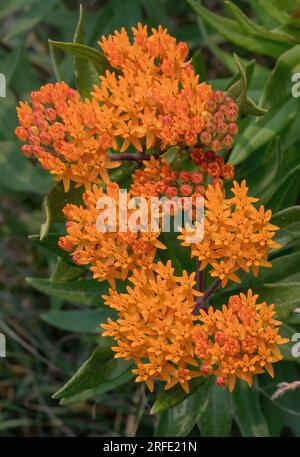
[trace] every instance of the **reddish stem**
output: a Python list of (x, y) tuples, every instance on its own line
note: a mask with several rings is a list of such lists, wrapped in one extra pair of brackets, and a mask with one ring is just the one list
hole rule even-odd
[(206, 308), (207, 306), (208, 299), (211, 297), (218, 288), (220, 286), (221, 282), (220, 280), (216, 280), (212, 285), (205, 293), (203, 296), (197, 298), (193, 312), (194, 315), (200, 314), (199, 313), (200, 308)]
[[(113, 161), (135, 161), (139, 162), (145, 160), (149, 160), (151, 156), (142, 152), (138, 152), (136, 153), (110, 153), (109, 155), (109, 159)], [(156, 157), (157, 157), (157, 154), (151, 154)]]

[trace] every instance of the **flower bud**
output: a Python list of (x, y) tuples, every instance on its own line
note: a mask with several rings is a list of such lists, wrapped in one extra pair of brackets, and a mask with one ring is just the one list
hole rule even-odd
[(218, 90), (219, 91), (215, 91), (213, 96), (214, 100), (217, 104), (219, 104), (223, 103), (225, 96), (225, 95), (222, 91)]
[(28, 140), (28, 130), (23, 127), (18, 127), (15, 129), (15, 133), (19, 140), (24, 142)]
[(211, 99), (209, 99), (206, 103), (205, 108), (207, 111), (212, 113), (216, 111), (217, 107), (217, 104)]
[(198, 172), (192, 172), (191, 175), (191, 180), (194, 184), (198, 184), (202, 183), (203, 179), (203, 177), (202, 173)]
[(239, 131), (237, 124), (236, 124), (233, 122), (232, 122), (228, 124), (228, 132), (231, 136), (235, 137), (238, 133), (238, 129)]
[(227, 120), (231, 122), (235, 122), (236, 121), (238, 117), (238, 113), (236, 109), (231, 108), (226, 111), (226, 116)]
[(226, 149), (230, 148), (233, 144), (233, 140), (232, 136), (228, 135), (226, 135), (223, 139), (222, 144), (223, 142), (223, 147)]
[(188, 184), (185, 184), (180, 186), (180, 191), (182, 196), (186, 196), (186, 197), (191, 195), (193, 191), (193, 190), (192, 186)]
[(200, 136), (200, 138), (201, 142), (205, 145), (209, 145), (211, 143), (212, 139), (212, 138), (211, 134), (205, 131), (203, 131)]
[(166, 196), (170, 199), (177, 196), (177, 188), (173, 186), (169, 186), (166, 191)]
[(211, 148), (213, 152), (217, 153), (221, 151), (222, 149), (222, 143), (218, 140), (214, 140), (211, 145)]
[(191, 177), (190, 173), (187, 171), (184, 170), (179, 173), (179, 178), (182, 183), (186, 183), (190, 181)]

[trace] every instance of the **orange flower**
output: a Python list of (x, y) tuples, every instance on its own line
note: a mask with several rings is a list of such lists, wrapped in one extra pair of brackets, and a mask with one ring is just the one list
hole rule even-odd
[[(94, 186), (92, 191), (87, 191), (84, 195), (85, 208), (71, 204), (65, 205), (64, 212), (67, 222), (67, 235), (59, 239), (60, 248), (71, 252), (75, 263), (83, 265), (89, 264), (95, 278), (101, 281), (108, 280), (113, 287), (115, 287), (115, 279), (125, 280), (130, 272), (135, 268), (144, 268), (152, 266), (155, 255), (157, 249), (165, 249), (164, 245), (158, 240), (159, 232), (141, 231), (137, 232), (127, 231), (120, 231), (119, 210), (119, 186), (115, 183), (108, 183), (106, 192), (101, 188)], [(116, 205), (116, 211), (111, 213), (111, 219), (105, 219), (106, 226), (111, 225), (111, 230), (104, 232), (97, 229), (97, 219), (107, 208), (97, 209), (97, 200), (102, 197), (111, 197)], [(128, 220), (133, 210), (128, 212)], [(126, 205), (130, 197), (128, 193)]]
[(92, 105), (88, 102), (82, 102), (78, 92), (61, 82), (61, 83), (43, 85), (40, 90), (31, 94), (32, 107), (22, 101), (17, 109), (20, 126), (16, 128), (16, 135), (22, 141), (27, 143), (21, 149), (27, 156), (36, 158), (42, 166), (55, 176), (56, 181), (63, 181), (65, 191), (69, 190), (70, 181), (74, 181), (76, 186), (84, 185), (88, 189), (92, 183), (109, 181), (108, 169), (116, 167), (119, 163), (109, 161), (106, 150), (114, 144), (114, 139), (103, 129), (95, 131), (95, 123)]
[(212, 96), (211, 87), (205, 83), (199, 83), (199, 77), (195, 73), (190, 63), (186, 61), (189, 51), (186, 43), (177, 43), (175, 38), (171, 37), (160, 25), (158, 30), (152, 29), (152, 34), (148, 35), (147, 26), (143, 27), (139, 24), (137, 28), (133, 28), (134, 41), (130, 43), (127, 33), (124, 29), (107, 38), (103, 37), (99, 43), (111, 65), (119, 71), (117, 76), (115, 72), (107, 71), (105, 76), (100, 77), (101, 87), (95, 86), (95, 90), (92, 95), (111, 110), (114, 121), (113, 133), (122, 139), (121, 152), (125, 151), (131, 144), (138, 150), (142, 150), (144, 143), (147, 150), (156, 145), (162, 149), (167, 145), (175, 145), (182, 142), (188, 145), (195, 145), (205, 125), (206, 103)]
[(231, 392), (234, 388), (236, 379), (239, 378), (247, 382), (249, 386), (252, 386), (254, 375), (267, 371), (273, 378), (274, 372), (272, 364), (282, 359), (278, 346), (289, 341), (280, 336), (278, 326), (282, 323), (274, 319), (274, 305), (268, 306), (265, 302), (256, 304), (258, 296), (253, 294), (250, 288), (247, 295), (243, 294), (231, 296), (227, 305), (223, 305), (221, 309), (214, 311), (211, 306), (207, 313), (201, 309), (199, 319), (202, 324), (194, 326), (193, 333), (195, 344), (195, 353), (202, 362), (202, 371), (206, 374), (213, 374), (217, 377), (216, 381), (218, 385), (228, 385)]
[(190, 242), (188, 237), (191, 233), (186, 229), (182, 229), (182, 234), (178, 236), (184, 246), (191, 246), (192, 257), (197, 257), (201, 263), (200, 269), (203, 270), (209, 263), (212, 267), (211, 276), (220, 279), (224, 287), (229, 280), (241, 282), (236, 273), (240, 268), (247, 272), (251, 270), (256, 277), (260, 266), (271, 267), (271, 263), (267, 259), (269, 249), (281, 247), (272, 239), (279, 228), (269, 222), (273, 213), (270, 210), (266, 211), (262, 205), (258, 211), (253, 205), (258, 199), (248, 196), (248, 189), (244, 180), (241, 185), (235, 182), (231, 192), (235, 195), (231, 198), (226, 198), (219, 184), (215, 186), (209, 185), (205, 195), (204, 237), (203, 241), (196, 243)]
[(153, 268), (148, 270), (134, 270), (132, 275), (129, 279), (134, 286), (127, 287), (127, 293), (119, 293), (111, 289), (108, 296), (104, 296), (105, 304), (118, 311), (118, 318), (115, 322), (110, 319), (100, 326), (106, 331), (102, 335), (114, 337), (118, 345), (112, 348), (116, 353), (115, 358), (133, 359), (137, 367), (132, 371), (137, 375), (136, 382), (145, 382), (152, 392), (154, 386), (153, 381), (158, 380), (166, 382), (165, 389), (169, 389), (179, 382), (185, 392), (189, 391), (188, 381), (193, 377), (201, 375), (198, 362), (194, 358), (194, 349), (191, 337), (195, 318), (192, 313), (194, 306), (194, 297), (202, 294), (194, 290), (195, 283), (195, 272), (188, 276), (185, 271), (182, 277), (176, 277), (170, 261), (166, 265), (160, 263), (153, 265)]

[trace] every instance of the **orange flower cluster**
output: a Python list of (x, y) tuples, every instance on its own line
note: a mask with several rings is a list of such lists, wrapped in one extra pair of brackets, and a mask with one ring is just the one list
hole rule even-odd
[(17, 110), (20, 125), (16, 129), (16, 135), (22, 141), (27, 143), (21, 148), (26, 156), (37, 158), (41, 165), (55, 176), (56, 181), (63, 181), (65, 191), (69, 190), (70, 181), (74, 181), (76, 186), (85, 185), (88, 189), (92, 182), (109, 182), (108, 169), (119, 166), (119, 162), (113, 162), (109, 160), (106, 152), (107, 148), (112, 146), (113, 141), (103, 128), (95, 130), (92, 116), (91, 105), (81, 101), (79, 93), (62, 82), (60, 83), (43, 85), (40, 90), (31, 94), (32, 107), (26, 102), (21, 102)]
[(160, 196), (165, 195), (169, 198), (177, 197), (187, 197), (195, 195), (204, 195), (205, 189), (201, 184), (203, 180), (203, 175), (198, 172), (189, 172), (184, 170), (180, 172), (175, 171), (170, 169), (169, 165), (166, 159), (157, 159), (153, 156), (151, 156), (149, 161), (144, 161), (144, 168), (135, 171), (132, 176), (133, 182), (131, 186), (131, 191), (132, 195), (141, 196)]
[[(120, 231), (120, 215), (125, 217), (121, 204), (119, 207), (119, 186), (115, 183), (108, 183), (106, 191), (95, 185), (92, 190), (86, 192), (83, 196), (85, 208), (71, 204), (65, 205), (64, 214), (68, 222), (66, 223), (67, 235), (59, 239), (59, 247), (71, 253), (74, 263), (81, 265), (90, 265), (94, 277), (100, 281), (108, 280), (112, 287), (115, 287), (115, 279), (125, 280), (130, 272), (134, 269), (152, 268), (156, 249), (165, 249), (164, 245), (158, 240), (159, 232), (142, 231), (136, 232), (126, 230)], [(102, 197), (109, 197), (117, 204), (114, 209), (105, 204), (103, 208), (97, 208), (97, 202)], [(107, 232), (97, 229), (98, 219), (102, 214), (103, 220), (103, 226), (107, 227)], [(126, 206), (131, 195), (128, 194)], [(130, 210), (126, 216), (130, 219)]]
[(199, 85), (199, 76), (195, 74), (193, 67), (187, 60), (189, 50), (187, 44), (182, 42), (177, 43), (175, 38), (171, 37), (160, 25), (158, 30), (152, 29), (152, 34), (148, 35), (147, 26), (143, 27), (139, 24), (137, 28), (133, 28), (134, 41), (131, 45), (125, 29), (99, 42), (110, 64), (119, 71), (117, 76), (115, 72), (107, 71), (105, 76), (100, 76), (101, 87), (95, 87), (94, 97), (105, 105), (111, 110), (115, 127), (114, 134), (123, 139), (121, 152), (126, 150), (131, 143), (139, 152), (143, 149), (144, 143), (147, 150), (156, 145), (162, 149), (167, 145), (177, 145), (181, 143), (188, 145), (195, 145), (204, 129), (207, 117), (211, 118), (211, 114), (206, 111), (206, 102), (211, 99), (213, 93), (210, 85), (204, 82)]
[(109, 296), (104, 297), (106, 305), (118, 311), (118, 319), (114, 321), (108, 319), (107, 323), (100, 326), (106, 331), (102, 335), (113, 337), (117, 342), (117, 346), (111, 348), (116, 352), (115, 358), (134, 359), (136, 367), (133, 371), (136, 376), (136, 382), (145, 382), (152, 392), (155, 379), (166, 382), (165, 389), (169, 389), (179, 382), (185, 391), (190, 392), (188, 383), (194, 376), (200, 376), (199, 364), (194, 358), (194, 343), (192, 337), (193, 323), (196, 318), (192, 313), (194, 306), (194, 297), (201, 294), (193, 290), (195, 283), (195, 272), (189, 276), (184, 270), (182, 277), (175, 277), (171, 262), (169, 260), (166, 266), (160, 262), (148, 271), (141, 271), (135, 270), (130, 278), (133, 287), (127, 287), (127, 293), (120, 293), (111, 289)]
[(223, 305), (222, 310), (214, 311), (211, 306), (207, 312), (201, 309), (199, 318), (202, 324), (193, 327), (193, 336), (195, 343), (195, 352), (198, 358), (202, 360), (201, 371), (206, 374), (212, 374), (217, 376), (216, 383), (221, 386), (228, 385), (231, 392), (234, 388), (237, 377), (243, 380), (251, 387), (253, 380), (253, 375), (267, 371), (273, 378), (274, 372), (272, 364), (283, 359), (277, 346), (288, 341), (280, 336), (278, 326), (282, 323), (274, 319), (274, 305), (268, 306), (265, 302), (256, 304), (258, 295), (253, 295), (250, 289), (246, 295), (242, 294), (231, 296), (227, 306)]
[(220, 279), (224, 287), (229, 280), (241, 282), (235, 271), (241, 269), (247, 272), (251, 270), (256, 277), (260, 266), (271, 267), (271, 263), (267, 259), (269, 249), (281, 246), (272, 240), (278, 228), (270, 223), (272, 212), (261, 206), (258, 211), (252, 204), (259, 199), (248, 196), (248, 189), (244, 180), (240, 186), (236, 181), (232, 190), (234, 196), (228, 199), (218, 183), (216, 186), (209, 185), (206, 191), (205, 198), (204, 238), (201, 242), (192, 244), (188, 239), (194, 232), (189, 228), (184, 228), (178, 238), (183, 240), (182, 245), (191, 247), (192, 257), (198, 258), (201, 263), (200, 270), (204, 269), (209, 263), (212, 267), (210, 275)]
[(222, 186), (223, 180), (231, 180), (234, 176), (234, 168), (230, 163), (225, 163), (224, 158), (218, 156), (212, 151), (206, 151), (202, 148), (193, 148), (191, 155), (191, 158), (195, 164), (197, 164), (202, 171), (212, 178), (212, 184), (216, 184), (218, 181)]
[(159, 152), (169, 145), (180, 145), (187, 147), (199, 144), (216, 152), (230, 148), (237, 133), (236, 120), (238, 116), (238, 108), (231, 98), (219, 91), (213, 92), (210, 85), (203, 82), (199, 84), (199, 77), (187, 59), (189, 51), (187, 44), (182, 42), (177, 43), (161, 26), (148, 35), (147, 26), (143, 27), (139, 24), (137, 28), (133, 28), (134, 39), (132, 45), (125, 30), (105, 38), (99, 43), (112, 67), (118, 71), (106, 71), (105, 76), (100, 76), (100, 85), (95, 85), (90, 100), (82, 101), (78, 92), (67, 86), (64, 82), (42, 86), (40, 90), (31, 93), (31, 105), (21, 102), (18, 108), (19, 126), (16, 130), (17, 138), (26, 143), (21, 149), (27, 156), (37, 158), (42, 166), (53, 174), (57, 181), (62, 180), (67, 191), (72, 180), (77, 186), (84, 185), (89, 190), (91, 183), (108, 182), (109, 178), (108, 170), (120, 164), (108, 158), (107, 150), (117, 150), (126, 151), (130, 145), (139, 151), (156, 147)]

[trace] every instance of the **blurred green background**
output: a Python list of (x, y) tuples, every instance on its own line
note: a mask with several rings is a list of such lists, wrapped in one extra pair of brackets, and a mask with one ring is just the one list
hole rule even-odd
[[(49, 311), (82, 309), (77, 303), (69, 305), (57, 296), (48, 297), (32, 288), (26, 281), (25, 277), (49, 277), (55, 269), (57, 258), (28, 239), (28, 235), (38, 233), (43, 220), (42, 199), (53, 183), (48, 174), (22, 156), (14, 134), (16, 123), (15, 106), (46, 82), (55, 82), (58, 73), (70, 85), (75, 85), (73, 57), (61, 51), (56, 52), (57, 68), (54, 72), (47, 39), (71, 42), (78, 19), (79, 2), (63, 0), (2, 0), (0, 4), (0, 72), (5, 75), (7, 84), (6, 98), (0, 98), (0, 233), (0, 329), (7, 337), (7, 357), (0, 360), (0, 435), (29, 436), (153, 435), (159, 428), (158, 418), (150, 415), (150, 401), (143, 388), (130, 383), (89, 400), (69, 405), (60, 405), (50, 398), (87, 358), (95, 345), (96, 330), (80, 333), (76, 325), (67, 332), (45, 322)], [(85, 14), (85, 43), (96, 48), (99, 37), (123, 26), (127, 28), (140, 22), (155, 26), (162, 24), (177, 38), (189, 44), (194, 63), (202, 78), (212, 83), (214, 89), (225, 89), (238, 78), (232, 52), (245, 59), (249, 83), (249, 94), (256, 103), (263, 97), (264, 105), (271, 111), (254, 125), (255, 117), (244, 114), (240, 126), (242, 134), (232, 154), (232, 161), (237, 164), (238, 179), (246, 177), (252, 192), (276, 212), (296, 203), (299, 191), (300, 143), (300, 101), (291, 98), (287, 75), (300, 70), (300, 4), (296, 1), (249, 0), (234, 2), (260, 29), (256, 30), (240, 18), (231, 18), (233, 24), (222, 20), (231, 14), (223, 1), (201, 2), (209, 10), (195, 9), (185, 0), (121, 0), (101, 1), (81, 1)], [(299, 380), (299, 367), (298, 363), (279, 363), (275, 380), (264, 378), (249, 395), (241, 389), (236, 394), (236, 400), (215, 396), (213, 407), (230, 411), (213, 430), (199, 421), (197, 432), (206, 435), (300, 435), (300, 390), (291, 392), (274, 402), (270, 398), (278, 382)], [(281, 253), (283, 260), (277, 264), (273, 279), (267, 277), (266, 282), (300, 282), (299, 231), (288, 239), (288, 245)], [(280, 60), (282, 55), (295, 47), (294, 57)], [(275, 77), (271, 71), (280, 63)], [(292, 317), (296, 326), (300, 321)], [(213, 409), (210, 418), (213, 422)]]

